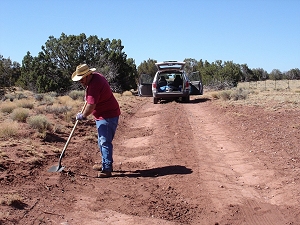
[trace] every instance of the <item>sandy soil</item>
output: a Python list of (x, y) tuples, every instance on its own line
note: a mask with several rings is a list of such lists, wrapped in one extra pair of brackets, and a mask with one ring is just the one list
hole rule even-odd
[[(143, 225), (154, 224), (168, 225), (184, 224), (219, 225), (293, 225), (300, 224), (300, 145), (299, 141), (300, 133), (299, 110), (270, 110), (256, 106), (227, 105), (202, 97), (192, 98), (191, 103), (166, 102), (154, 105), (151, 98), (132, 97), (128, 109), (124, 108), (114, 142), (114, 170), (113, 177), (106, 179), (96, 178), (97, 172), (92, 169), (94, 164), (100, 163), (100, 154), (97, 148), (94, 121), (90, 121), (79, 124), (62, 160), (65, 170), (60, 173), (51, 173), (47, 170), (54, 165), (58, 165), (59, 153), (48, 154), (42, 163), (26, 163), (19, 150), (26, 147), (22, 141), (0, 145), (9, 155), (9, 159), (2, 163), (0, 170), (0, 190), (2, 201), (0, 208), (0, 224), (59, 224), (63, 225), (96, 224), (130, 225), (135, 224)], [(73, 127), (69, 126), (67, 131), (49, 137), (39, 148), (43, 149), (56, 148), (62, 149)], [(11, 205), (5, 204), (13, 195), (16, 200)]]

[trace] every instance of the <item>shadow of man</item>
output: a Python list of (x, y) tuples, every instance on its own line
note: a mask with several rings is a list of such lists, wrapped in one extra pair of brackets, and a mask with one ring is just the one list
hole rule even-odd
[(115, 174), (112, 176), (116, 177), (118, 176), (121, 177), (157, 177), (169, 175), (180, 174), (190, 174), (193, 172), (192, 169), (186, 168), (185, 166), (175, 165), (170, 165), (172, 166), (167, 166), (149, 169), (132, 171), (113, 171), (121, 174)]

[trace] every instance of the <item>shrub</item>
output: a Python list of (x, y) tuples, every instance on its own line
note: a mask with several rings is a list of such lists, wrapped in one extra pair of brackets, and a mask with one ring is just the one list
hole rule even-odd
[(220, 99), (225, 100), (230, 100), (231, 92), (230, 90), (225, 90), (220, 92), (219, 91), (219, 95), (218, 93)]
[(46, 107), (46, 112), (48, 113), (52, 113), (56, 115), (64, 114), (71, 110), (72, 108), (72, 107), (64, 105), (60, 105), (56, 104), (55, 105), (49, 106)]
[(230, 97), (233, 100), (243, 100), (247, 98), (249, 93), (249, 91), (245, 89), (241, 88), (239, 88), (236, 90), (231, 92)]
[(13, 122), (3, 122), (2, 124), (1, 122), (0, 133), (0, 137), (3, 138), (8, 138), (13, 137), (18, 135), (18, 124), (15, 122), (11, 123)]
[(61, 104), (66, 105), (70, 105), (74, 103), (73, 99), (69, 96), (61, 96), (59, 97), (58, 98), (58, 102)]
[(118, 98), (122, 96), (120, 93), (113, 93), (114, 97)]
[(72, 91), (68, 94), (69, 96), (70, 97), (74, 100), (80, 99), (84, 99), (85, 95), (85, 92), (82, 90), (74, 90)]
[(28, 97), (22, 93), (17, 93), (16, 96), (17, 99), (25, 99)]
[(31, 100), (23, 99), (19, 101), (18, 101), (17, 105), (20, 107), (25, 108), (32, 109), (34, 108), (34, 104)]
[(48, 92), (47, 95), (53, 97), (54, 98), (58, 96), (57, 92), (51, 91), (53, 92)]
[(24, 108), (15, 108), (11, 114), (11, 118), (15, 121), (22, 122), (26, 122), (26, 120), (29, 115), (29, 110)]
[(37, 116), (33, 116), (28, 119), (28, 123), (32, 128), (36, 129), (41, 133), (45, 132), (45, 131), (50, 129), (51, 127), (51, 125), (48, 120), (44, 115), (35, 115)]
[(218, 92), (212, 92), (211, 94), (212, 98), (216, 99), (220, 99), (218, 98), (220, 97)]
[(42, 94), (38, 94), (34, 95), (35, 100), (40, 101), (42, 101), (44, 97), (44, 95)]
[(44, 95), (43, 100), (47, 105), (52, 105), (54, 103), (55, 99), (55, 98), (49, 95)]
[(12, 94), (8, 93), (10, 94), (5, 94), (5, 95), (3, 99), (3, 100), (10, 99), (8, 100), (13, 101), (14, 100), (16, 96)]
[(14, 103), (3, 103), (1, 107), (1, 111), (4, 113), (7, 113), (9, 114), (18, 106)]
[(125, 91), (125, 93), (124, 91), (122, 95), (125, 96), (132, 96), (133, 95), (132, 92), (128, 91)]

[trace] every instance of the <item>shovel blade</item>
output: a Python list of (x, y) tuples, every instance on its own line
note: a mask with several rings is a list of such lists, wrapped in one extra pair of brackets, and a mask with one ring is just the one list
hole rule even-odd
[(65, 167), (59, 166), (53, 166), (47, 171), (50, 172), (62, 172)]

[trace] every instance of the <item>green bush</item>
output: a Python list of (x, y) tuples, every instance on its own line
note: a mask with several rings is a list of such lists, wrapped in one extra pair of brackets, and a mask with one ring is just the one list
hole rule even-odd
[(36, 129), (41, 133), (42, 133), (50, 129), (51, 127), (51, 125), (48, 120), (46, 116), (42, 115), (35, 115), (37, 116), (33, 116), (29, 118), (28, 119), (28, 123), (32, 128)]

